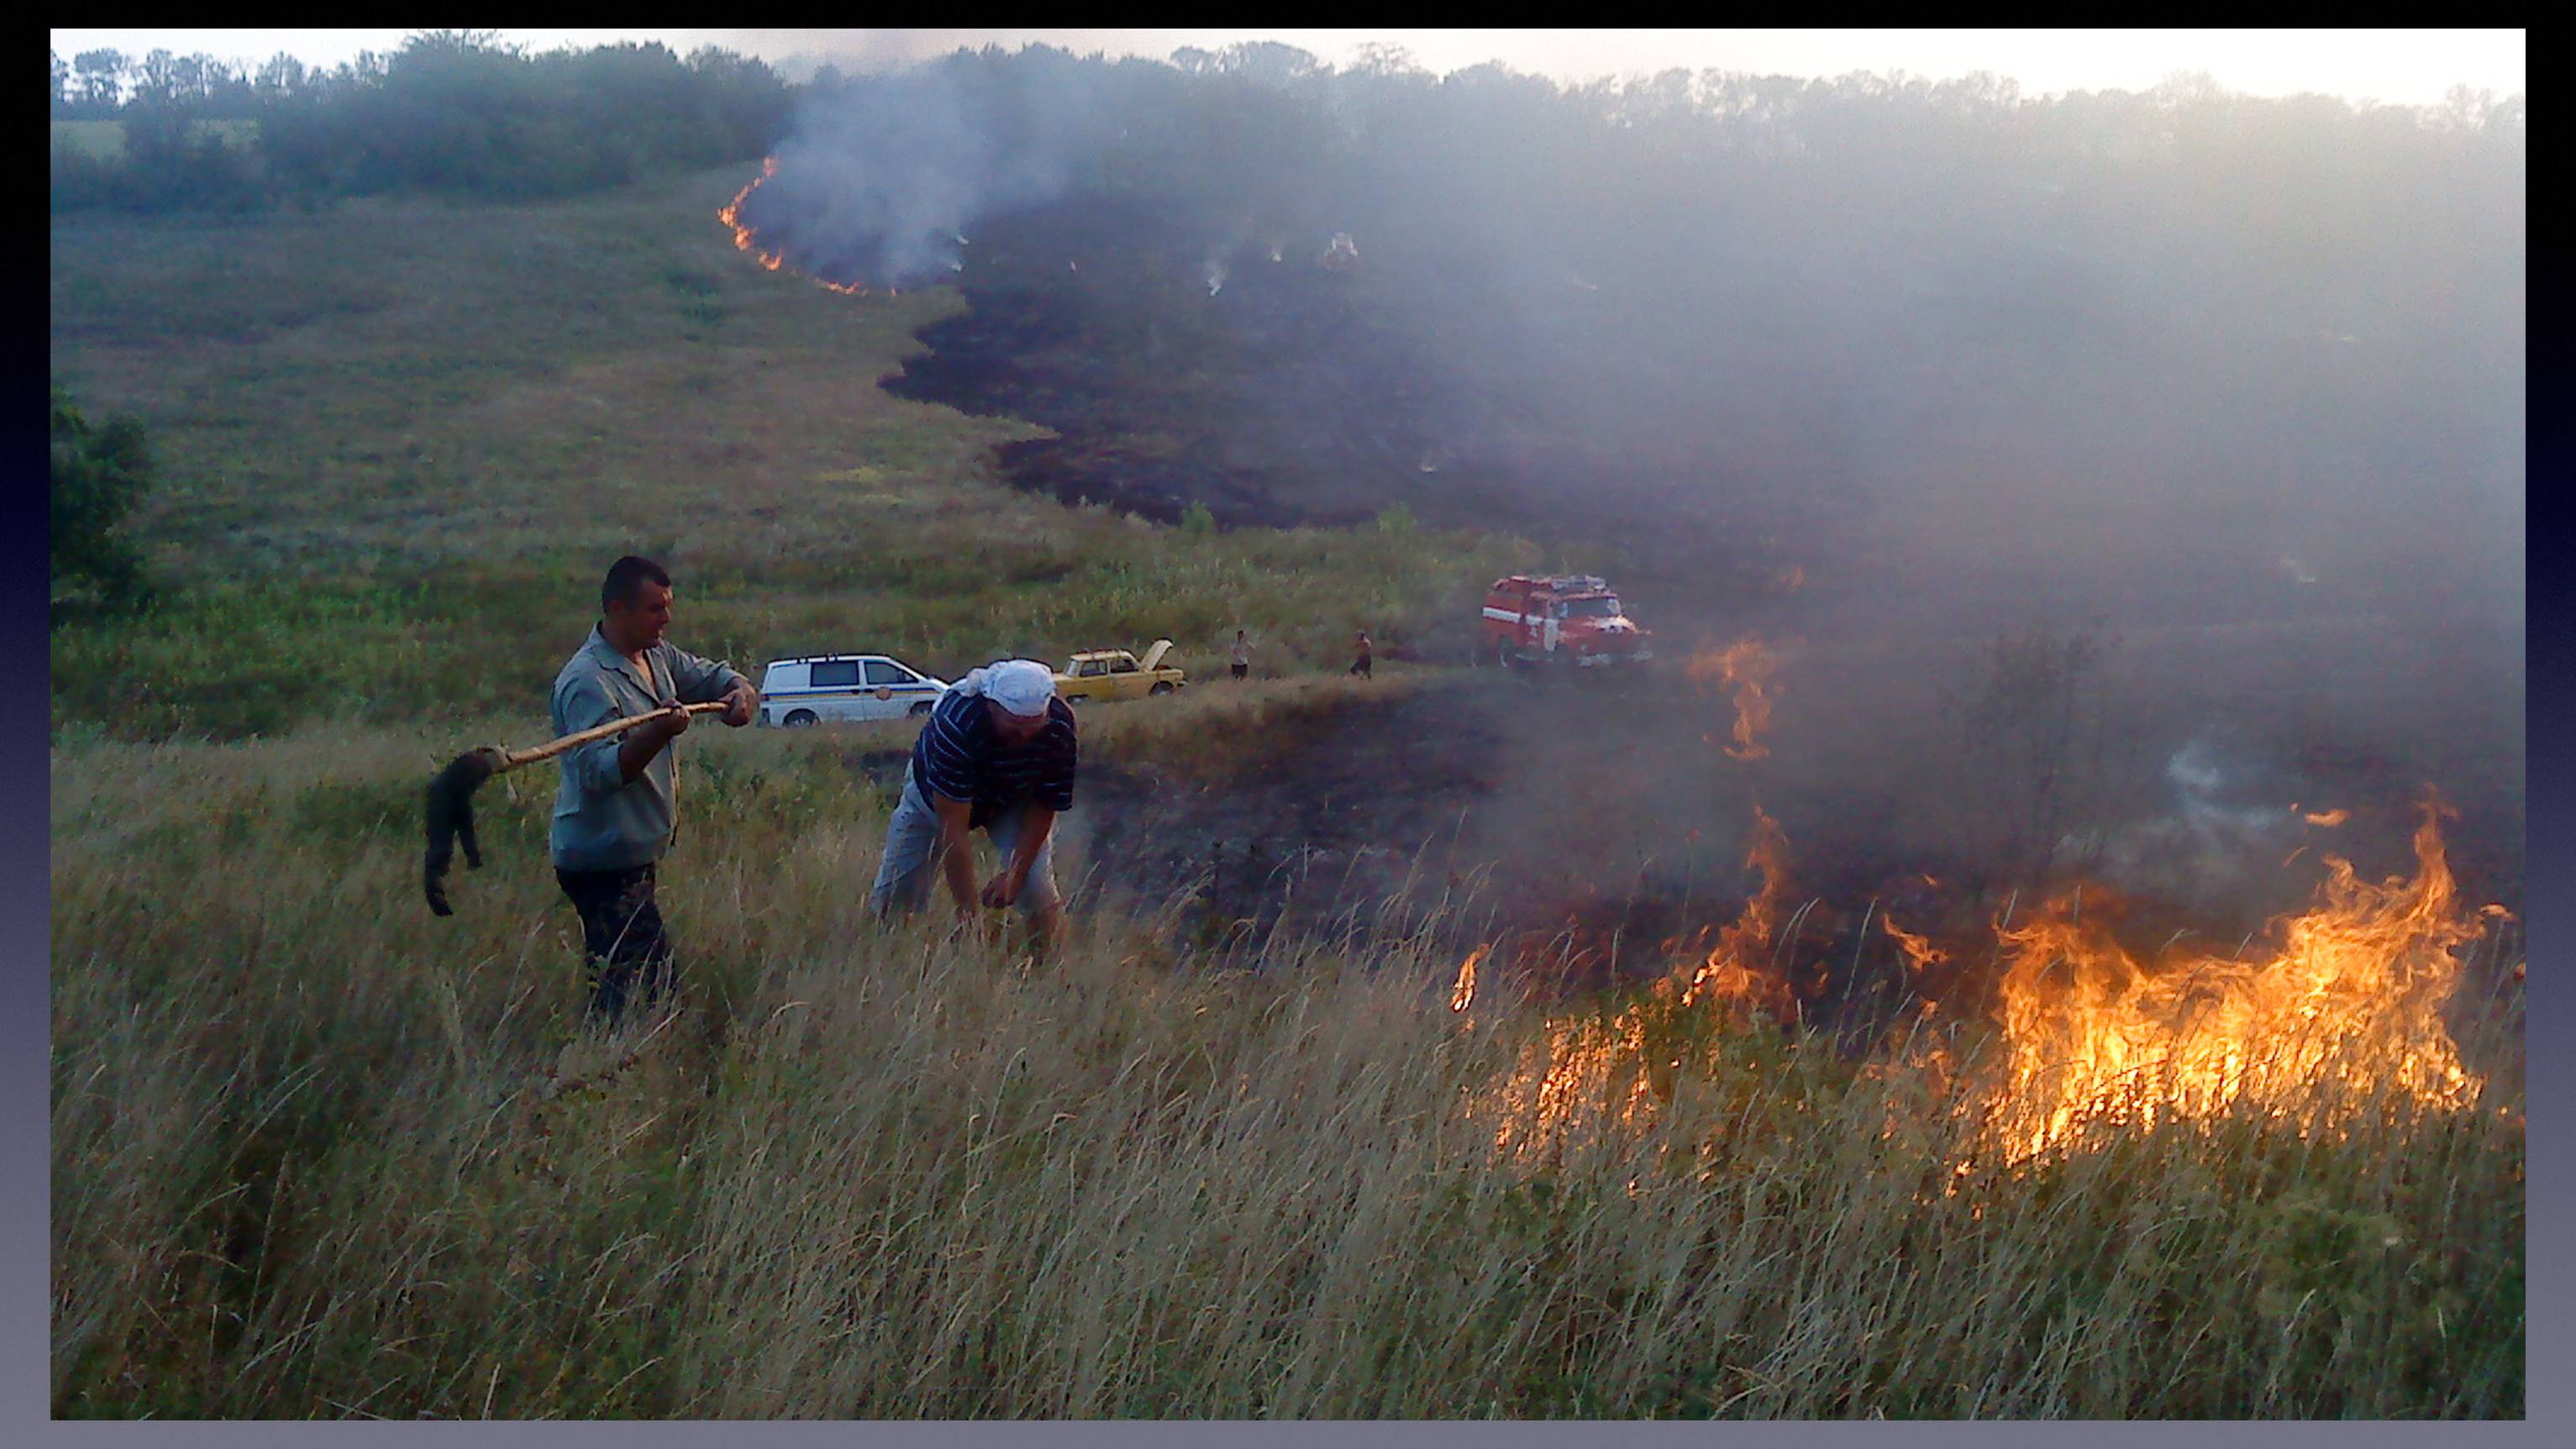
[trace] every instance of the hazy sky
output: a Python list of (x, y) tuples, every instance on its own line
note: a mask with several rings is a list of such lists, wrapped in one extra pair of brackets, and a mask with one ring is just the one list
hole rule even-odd
[[(2457, 82), (2510, 95), (2525, 89), (2525, 33), (2520, 30), (1671, 30), (1655, 31), (1176, 29), (1148, 30), (986, 29), (906, 30), (730, 29), (502, 29), (504, 38), (538, 49), (628, 39), (657, 39), (679, 51), (713, 43), (778, 62), (832, 61), (847, 69), (898, 63), (968, 45), (1050, 43), (1074, 50), (1164, 57), (1181, 46), (1217, 47), (1243, 39), (1281, 39), (1339, 65), (1369, 41), (1402, 46), (1428, 69), (1444, 72), (1491, 60), (1562, 79), (1709, 67), (1807, 77), (1896, 70), (1940, 80), (1983, 69), (2014, 78), (2028, 94), (2090, 89), (2146, 89), (2175, 71), (2206, 71), (2225, 87), (2261, 96), (2316, 91), (2407, 104), (2432, 103)], [(400, 46), (406, 30), (56, 29), (52, 48), (67, 59), (84, 50), (110, 46), (137, 55), (156, 47), (254, 61), (283, 50), (325, 65)]]

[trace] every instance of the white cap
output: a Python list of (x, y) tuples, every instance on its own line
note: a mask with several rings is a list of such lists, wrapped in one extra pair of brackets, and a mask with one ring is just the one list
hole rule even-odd
[(995, 701), (1012, 714), (1024, 717), (1045, 716), (1054, 693), (1054, 675), (1045, 664), (1025, 659), (1008, 659), (971, 671), (958, 687), (970, 694), (980, 694)]

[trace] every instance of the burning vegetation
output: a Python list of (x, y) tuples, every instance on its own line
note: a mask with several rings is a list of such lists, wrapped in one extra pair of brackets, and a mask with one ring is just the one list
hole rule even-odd
[[(731, 231), (735, 248), (754, 259), (765, 269), (772, 272), (787, 270), (785, 253), (769, 251), (759, 244), (755, 230), (743, 220), (744, 206), (755, 192), (778, 174), (778, 160), (773, 156), (763, 159), (760, 174), (741, 188), (727, 205), (717, 210), (717, 219)], [(807, 279), (826, 290), (837, 294), (862, 297), (869, 294), (869, 288), (860, 282), (840, 283), (820, 275), (808, 275)], [(897, 290), (889, 285), (888, 293), (893, 296)]]
[(777, 162), (775, 156), (763, 160), (760, 174), (742, 188), (727, 205), (717, 212), (717, 219), (731, 231), (736, 249), (750, 255), (767, 270), (777, 271), (784, 265), (784, 256), (762, 250), (756, 245), (752, 229), (741, 222), (741, 209), (752, 193), (776, 174)]
[(1951, 958), (1949, 953), (1936, 946), (1926, 937), (1901, 929), (1890, 916), (1880, 916), (1881, 929), (1899, 946), (1912, 972), (1921, 974), (1948, 963)]
[(1776, 1020), (1795, 1022), (1798, 1008), (1779, 965), (1774, 943), (1784, 908), (1788, 843), (1776, 820), (1756, 804), (1753, 839), (1745, 864), (1760, 871), (1763, 883), (1737, 920), (1717, 932), (1715, 940), (1699, 958), (1679, 996), (1684, 1009), (1707, 1004), (1759, 1009)]
[(1770, 684), (1778, 660), (1757, 638), (1748, 637), (1722, 649), (1702, 648), (1688, 663), (1689, 678), (1704, 685), (1722, 684), (1730, 688), (1737, 715), (1727, 753), (1740, 760), (1756, 760), (1769, 753), (1756, 736), (1769, 727), (1771, 707)]
[[(1909, 1061), (1975, 1130), (1980, 1154), (2008, 1163), (2088, 1145), (2106, 1133), (2255, 1112), (2319, 1133), (2398, 1101), (2443, 1111), (2475, 1105), (2484, 1083), (2463, 1064), (2444, 1014), (2464, 971), (2464, 952), (2501, 908), (2462, 909), (2432, 806), (2414, 836), (2415, 874), (2372, 883), (2332, 856), (2312, 908), (2279, 921), (2271, 942), (2249, 957), (2134, 955), (2113, 936), (2113, 896), (2072, 891), (2018, 922), (1997, 921), (1992, 935), (1999, 972), (1982, 983), (1994, 998), (1990, 1034), (1970, 1047), (1940, 1046)], [(1492, 1119), (1496, 1146), (1525, 1154), (1607, 1126), (1642, 1127), (1683, 1077), (1714, 1065), (1745, 1032), (1798, 1027), (1802, 1012), (1792, 984), (1795, 928), (1815, 902), (1784, 915), (1787, 840), (1759, 807), (1749, 860), (1764, 882), (1731, 924), (1662, 946), (1673, 967), (1633, 1000), (1612, 1010), (1559, 1012), (1540, 1020), (1514, 1071), (1475, 1104)], [(1918, 983), (1952, 960), (1951, 952), (1883, 917), (1878, 922)], [(1451, 1010), (1469, 1013), (1492, 946), (1470, 952), (1452, 985)], [(1926, 993), (1918, 1021), (1940, 1004)]]
[(2215, 1116), (2247, 1106), (2322, 1129), (2391, 1095), (2446, 1109), (2474, 1101), (2481, 1083), (2463, 1068), (2443, 1016), (2463, 969), (2457, 949), (2482, 935), (2478, 912), (2461, 913), (2438, 826), (2441, 808), (2429, 803), (2414, 837), (2416, 873), (2375, 884), (2362, 880), (2348, 861), (2331, 856), (2313, 909), (2280, 923), (2278, 943), (2253, 960), (2187, 954), (2151, 967), (2114, 942), (2098, 910), (2087, 924), (2073, 895), (1997, 935), (2009, 962), (1999, 987), (2004, 1050), (2003, 1079), (1985, 1108), (1998, 1146), (2017, 1155), (2074, 1143), (2092, 1129)]
[[(2502, 907), (2463, 908), (2439, 827), (2448, 809), (2428, 798), (2412, 840), (2413, 874), (2369, 882), (2346, 859), (2328, 855), (2312, 902), (2225, 957), (2172, 948), (2137, 954), (2117, 940), (2122, 901), (2099, 885), (2072, 885), (2015, 919), (2010, 898), (1992, 924), (1982, 965), (1870, 908), (1853, 940), (1852, 971), (1861, 970), (1872, 917), (1903, 963), (1901, 984), (1920, 1009), (1894, 1013), (1898, 1037), (1882, 1039), (1873, 1072), (1912, 1071), (1961, 1126), (1968, 1147), (1958, 1171), (2080, 1149), (2123, 1132), (2257, 1114), (2306, 1134), (2336, 1132), (2356, 1117), (2404, 1105), (2447, 1112), (2475, 1105), (2485, 1083), (2463, 1063), (2446, 1018), (2473, 944)], [(1818, 902), (1789, 908), (1789, 842), (1779, 822), (1756, 801), (1744, 864), (1761, 879), (1733, 921), (1663, 941), (1664, 971), (1625, 1005), (1551, 1014), (1535, 1024), (1511, 1072), (1476, 1100), (1498, 1147), (1518, 1156), (1566, 1148), (1587, 1131), (1645, 1127), (1691, 1078), (1725, 1070), (1727, 1055), (1751, 1050), (1746, 1034), (1805, 1026), (1797, 972), (1822, 969), (1799, 958), (1798, 931)], [(1743, 764), (1765, 759), (1774, 659), (1751, 639), (1696, 655), (1689, 676), (1708, 690), (1729, 690), (1736, 717), (1725, 754)], [(1495, 956), (1491, 942), (1468, 955), (1452, 988), (1451, 1010), (1468, 1013)], [(2343, 826), (2349, 810), (2308, 813), (2314, 825)], [(1927, 1042), (1920, 1026), (1938, 1013), (1947, 1029)]]

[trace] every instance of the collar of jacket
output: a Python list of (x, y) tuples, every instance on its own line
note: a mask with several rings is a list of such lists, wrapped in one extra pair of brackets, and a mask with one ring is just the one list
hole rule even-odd
[[(604, 637), (604, 624), (595, 624), (587, 645), (594, 657), (603, 667), (615, 670), (650, 698), (660, 702), (673, 697), (663, 677), (669, 672), (664, 668), (655, 668), (656, 679), (650, 684), (637, 676), (631, 660), (608, 643)], [(659, 645), (650, 646), (644, 651), (648, 657)]]

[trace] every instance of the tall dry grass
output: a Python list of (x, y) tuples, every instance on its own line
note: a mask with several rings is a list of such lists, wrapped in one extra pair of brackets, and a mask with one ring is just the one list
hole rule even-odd
[[(489, 869), (458, 881), (459, 915), (434, 922), (417, 899), (417, 787), (455, 738), (385, 731), (214, 745), (73, 744), (53, 759), (53, 1408), (66, 1416), (1974, 1416), (2519, 1415), (2524, 1397), (2519, 1097), (2448, 1115), (2380, 1102), (2347, 1137), (2307, 1137), (2261, 1116), (2112, 1136), (2079, 1155), (1957, 1174), (1974, 1123), (1898, 1054), (1853, 1062), (1813, 1037), (1668, 1021), (1657, 1040), (1691, 1063), (1650, 1113), (1610, 1114), (1531, 1153), (1497, 1151), (1497, 1108), (1549, 1011), (1447, 1011), (1448, 961), (1414, 938), (1359, 945), (1283, 941), (1194, 956), (1145, 925), (1088, 919), (1063, 957), (1039, 966), (926, 920), (886, 931), (862, 911), (885, 808), (833, 732), (695, 732), (686, 819), (663, 894), (687, 968), (687, 1010), (611, 1043), (577, 1040), (577, 933), (542, 864), (549, 775), (507, 776), (484, 791)], [(1140, 712), (1103, 745), (1152, 751), (1159, 728)]]

